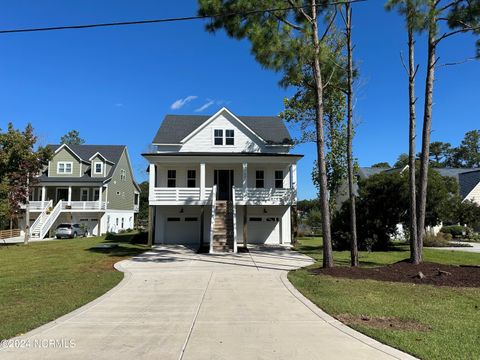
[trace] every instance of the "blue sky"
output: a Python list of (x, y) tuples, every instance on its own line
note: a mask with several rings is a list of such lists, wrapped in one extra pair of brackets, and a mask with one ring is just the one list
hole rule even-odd
[[(139, 155), (147, 149), (163, 117), (168, 113), (211, 114), (224, 105), (239, 115), (277, 115), (282, 109), (284, 97), (292, 93), (277, 86), (279, 75), (261, 68), (251, 56), (248, 42), (229, 39), (223, 33), (211, 34), (205, 32), (202, 21), (189, 22), (96, 29), (5, 35), (0, 35), (0, 129), (12, 121), (16, 127), (23, 127), (30, 121), (38, 133), (41, 144), (58, 143), (60, 136), (72, 129), (77, 129), (89, 144), (124, 144), (128, 146), (137, 180), (145, 180), (146, 161)], [(360, 78), (356, 88), (355, 118), (358, 126), (353, 150), (362, 167), (381, 161), (394, 162), (399, 153), (407, 151), (408, 114), (406, 76), (399, 59), (400, 50), (405, 50), (405, 36), (402, 19), (396, 14), (384, 12), (383, 1), (372, 0), (354, 6), (354, 36), (356, 60), (360, 69)], [(3, 0), (0, 4), (0, 29), (185, 16), (196, 14), (196, 1), (116, 0), (29, 0)], [(437, 71), (432, 139), (458, 144), (466, 131), (479, 127), (480, 63), (473, 61), (457, 66), (441, 68)], [(462, 60), (474, 55), (474, 37), (460, 36), (444, 42), (439, 49), (440, 63)], [(312, 198), (316, 193), (310, 176), (315, 153), (313, 143), (296, 147), (295, 152), (306, 155), (299, 165), (299, 198)], [(418, 42), (417, 59), (423, 64), (425, 57), (425, 42), (422, 37)], [(180, 108), (171, 109), (172, 103), (190, 96), (194, 97)], [(418, 78), (418, 95), (423, 93), (424, 71), (420, 71)], [(418, 115), (421, 121), (422, 100), (420, 95)]]

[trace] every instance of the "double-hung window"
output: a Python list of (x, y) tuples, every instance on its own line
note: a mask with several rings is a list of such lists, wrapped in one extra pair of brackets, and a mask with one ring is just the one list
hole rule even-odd
[(225, 130), (225, 145), (234, 145), (234, 130)]
[(121, 169), (120, 172), (120, 178), (122, 181), (126, 181), (126, 171), (125, 169)]
[(60, 174), (72, 174), (72, 162), (58, 162), (57, 169), (57, 173)]
[(176, 187), (176, 170), (168, 170), (167, 173), (167, 187)]
[(220, 146), (223, 145), (223, 130), (221, 129), (215, 129), (214, 132), (214, 145)]
[(265, 186), (265, 177), (264, 170), (256, 170), (256, 178), (255, 176), (256, 181), (255, 184), (256, 188), (264, 188)]
[(94, 165), (94, 174), (103, 174), (103, 163), (101, 162), (95, 162)]
[(196, 171), (194, 170), (187, 170), (187, 187), (190, 188), (195, 188), (196, 186)]
[(275, 188), (279, 188), (279, 189), (283, 188), (283, 184), (284, 178), (283, 170), (276, 170), (275, 173)]

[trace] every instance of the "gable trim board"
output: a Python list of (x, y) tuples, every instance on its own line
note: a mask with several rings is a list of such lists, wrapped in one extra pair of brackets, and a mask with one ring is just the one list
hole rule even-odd
[(259, 140), (264, 143), (266, 143), (266, 141), (255, 132), (230, 111), (227, 108), (223, 107), (213, 115), (194, 130), (191, 133), (181, 140), (182, 145), (183, 144), (189, 140), (206, 127), (210, 124), (219, 116), (223, 113), (225, 112), (226, 113), (232, 117), (237, 121), (244, 127), (254, 136)]

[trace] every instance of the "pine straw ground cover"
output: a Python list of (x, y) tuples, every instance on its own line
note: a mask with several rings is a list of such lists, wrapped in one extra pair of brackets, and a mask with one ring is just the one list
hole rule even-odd
[[(427, 285), (415, 277), (420, 267), (407, 274), (399, 269), (404, 266), (409, 269), (412, 265), (401, 262), (409, 257), (408, 248), (404, 246), (397, 246), (392, 251), (365, 253), (360, 251), (360, 261), (362, 269), (350, 271), (346, 268), (339, 270), (320, 270), (322, 256), (321, 239), (300, 239), (297, 249), (314, 258), (318, 262), (308, 268), (300, 269), (289, 273), (289, 280), (309, 299), (324, 310), (353, 328), (384, 343), (423, 359), (480, 359), (480, 287), (449, 286)], [(452, 251), (425, 249), (424, 256), (426, 262), (431, 264), (423, 265), (427, 278), (454, 276), (447, 274), (438, 275), (438, 271), (452, 272), (450, 265), (461, 265), (476, 266), (480, 265), (480, 254)], [(403, 278), (414, 277), (413, 281), (395, 281), (391, 278), (377, 279), (367, 277), (376, 273), (374, 269), (385, 266), (379, 273), (385, 273), (396, 266)], [(336, 266), (349, 266), (349, 252), (334, 252)], [(473, 267), (464, 267), (474, 272), (479, 271)], [(356, 276), (364, 270), (367, 276)], [(348, 273), (356, 275), (345, 276)]]

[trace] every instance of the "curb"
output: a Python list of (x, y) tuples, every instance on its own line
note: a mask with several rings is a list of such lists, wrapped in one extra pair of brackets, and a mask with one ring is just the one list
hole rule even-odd
[(349, 327), (322, 310), (297, 290), (289, 280), (287, 276), (288, 272), (284, 272), (280, 276), (282, 283), (293, 296), (307, 307), (307, 308), (324, 321), (331, 326), (351, 337), (352, 337), (361, 342), (396, 359), (403, 360), (418, 360), (416, 357), (384, 344), (357, 331)]

